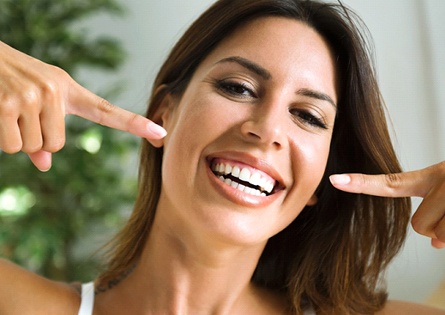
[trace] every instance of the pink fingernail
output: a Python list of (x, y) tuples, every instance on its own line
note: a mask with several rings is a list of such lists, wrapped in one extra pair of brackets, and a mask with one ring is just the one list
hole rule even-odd
[(41, 172), (48, 172), (51, 168), (51, 166), (48, 167), (39, 169)]
[(351, 177), (347, 175), (341, 174), (337, 174), (335, 175), (331, 175), (330, 178), (332, 184), (335, 185), (346, 185), (350, 183), (351, 181)]
[(167, 135), (167, 131), (162, 127), (154, 123), (149, 123), (148, 126), (148, 130), (155, 135), (160, 138), (162, 138), (166, 136)]

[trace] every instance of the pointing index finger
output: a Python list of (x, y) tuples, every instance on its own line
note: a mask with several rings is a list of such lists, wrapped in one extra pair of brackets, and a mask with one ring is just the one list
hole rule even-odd
[(358, 174), (337, 174), (330, 176), (330, 180), (335, 188), (348, 192), (355, 193), (359, 193), (384, 197), (408, 197), (412, 196), (425, 197), (428, 193), (435, 182), (434, 175), (439, 171), (438, 168), (444, 168), (444, 164), (440, 163), (420, 170), (400, 173), (372, 175)]
[(67, 114), (73, 114), (105, 126), (129, 132), (137, 136), (145, 138), (149, 140), (157, 140), (163, 138), (167, 133), (165, 129), (146, 118), (140, 115), (127, 111), (112, 104), (106, 100), (96, 95), (79, 85), (75, 85), (70, 93), (67, 108)]

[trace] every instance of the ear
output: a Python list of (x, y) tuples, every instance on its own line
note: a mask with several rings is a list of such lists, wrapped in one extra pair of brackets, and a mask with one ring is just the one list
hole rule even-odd
[(308, 206), (312, 206), (316, 205), (318, 201), (318, 198), (314, 193), (309, 200), (306, 205)]
[(157, 124), (163, 126), (165, 129), (165, 125), (164, 116), (169, 113), (168, 112), (171, 105), (171, 97), (170, 93), (168, 93), (166, 85), (160, 85), (156, 90), (154, 94), (156, 99), (155, 104), (157, 103), (159, 104), (150, 119)]
[[(151, 115), (150, 119), (157, 124), (163, 127), (168, 131), (168, 124), (170, 116), (170, 112), (173, 107), (173, 100), (171, 95), (166, 89), (166, 85), (160, 85), (156, 90), (154, 96), (158, 99), (155, 103), (159, 104), (152, 115)], [(159, 148), (164, 145), (164, 138), (152, 143), (155, 147)]]

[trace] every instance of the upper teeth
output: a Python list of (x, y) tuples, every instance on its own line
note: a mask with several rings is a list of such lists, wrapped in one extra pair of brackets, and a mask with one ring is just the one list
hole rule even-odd
[[(252, 170), (246, 167), (241, 168), (237, 166), (233, 166), (227, 163), (216, 163), (212, 165), (212, 170), (220, 175), (230, 175), (236, 178), (238, 178), (242, 181), (247, 182), (255, 186), (259, 186), (261, 190), (261, 193), (267, 192), (269, 194), (271, 193), (275, 185), (275, 181), (269, 177), (265, 177), (262, 173), (258, 171)], [(242, 188), (245, 187), (241, 184)]]

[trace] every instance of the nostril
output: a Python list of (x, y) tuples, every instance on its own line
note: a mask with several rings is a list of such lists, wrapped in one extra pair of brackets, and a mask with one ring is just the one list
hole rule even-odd
[(261, 143), (265, 145), (271, 145), (277, 148), (280, 148), (285, 140), (284, 138), (285, 132), (282, 127), (277, 121), (273, 121), (272, 118), (262, 117), (261, 118), (248, 120), (242, 123), (240, 127), (241, 133), (246, 140), (254, 142)]
[(277, 147), (277, 148), (281, 148), (281, 144), (279, 142), (275, 141), (274, 140), (273, 145)]
[(261, 137), (255, 133), (253, 132), (248, 132), (249, 136), (259, 139), (261, 139)]

